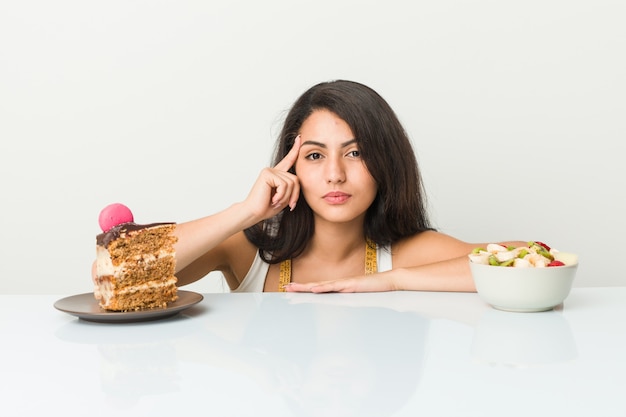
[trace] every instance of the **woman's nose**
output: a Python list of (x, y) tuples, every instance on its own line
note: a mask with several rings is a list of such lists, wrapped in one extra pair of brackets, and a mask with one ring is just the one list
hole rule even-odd
[(327, 164), (326, 179), (327, 183), (341, 183), (345, 182), (346, 176), (344, 167), (341, 161), (333, 158), (329, 158)]

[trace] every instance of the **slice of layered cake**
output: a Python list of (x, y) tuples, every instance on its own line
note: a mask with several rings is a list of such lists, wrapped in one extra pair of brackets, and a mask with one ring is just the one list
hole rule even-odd
[(177, 297), (175, 270), (175, 254), (174, 245), (177, 240), (173, 233), (176, 223), (156, 223), (143, 225), (134, 223), (132, 213), (124, 206), (116, 203), (105, 208), (100, 216), (100, 225), (104, 232), (96, 236), (97, 257), (94, 295), (103, 309), (115, 311), (132, 311), (167, 307), (168, 303), (175, 301)]

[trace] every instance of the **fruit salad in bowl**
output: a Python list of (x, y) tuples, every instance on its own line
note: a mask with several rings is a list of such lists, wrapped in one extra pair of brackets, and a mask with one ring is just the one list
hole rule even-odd
[(484, 248), (476, 248), (468, 255), (471, 273), (479, 296), (486, 302), (497, 309), (508, 311), (526, 312), (547, 311), (562, 303), (569, 294), (578, 266), (578, 258), (575, 254), (559, 251), (542, 242), (532, 241), (525, 246), (515, 247), (506, 247), (502, 245), (493, 243), (488, 245)]
[(529, 242), (528, 246), (512, 247), (506, 247), (496, 243), (488, 244), (486, 248), (475, 248), (469, 256), (470, 261), (481, 264), (496, 266), (511, 267), (546, 267), (563, 266), (566, 264), (555, 257), (559, 252), (542, 242)]

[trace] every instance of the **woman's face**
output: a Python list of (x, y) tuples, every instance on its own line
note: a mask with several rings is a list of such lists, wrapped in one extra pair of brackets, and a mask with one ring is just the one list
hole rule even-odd
[(362, 159), (356, 139), (347, 123), (332, 112), (325, 110), (316, 110), (304, 121), (299, 132), (302, 142), (295, 168), (296, 175), (299, 179), (303, 196), (313, 211), (317, 221), (324, 220), (331, 222), (350, 222), (356, 220), (363, 221), (365, 213), (376, 197), (377, 186)]

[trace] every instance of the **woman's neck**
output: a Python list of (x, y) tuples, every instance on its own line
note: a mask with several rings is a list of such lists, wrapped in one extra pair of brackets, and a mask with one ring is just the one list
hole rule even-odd
[(362, 227), (355, 227), (355, 225), (340, 225), (334, 224), (330, 225), (316, 224), (315, 232), (312, 238), (302, 256), (318, 258), (322, 259), (326, 262), (342, 261), (356, 252), (361, 253), (365, 244), (365, 238)]

